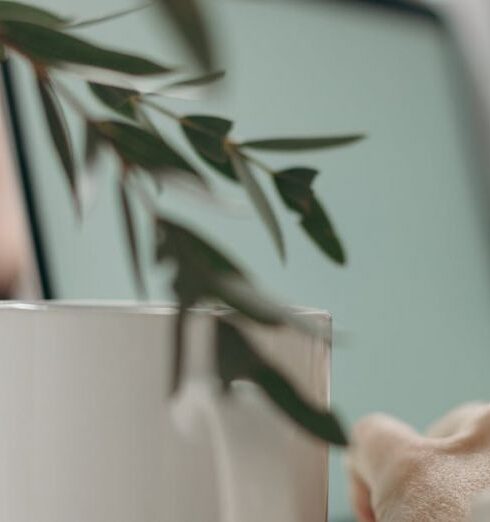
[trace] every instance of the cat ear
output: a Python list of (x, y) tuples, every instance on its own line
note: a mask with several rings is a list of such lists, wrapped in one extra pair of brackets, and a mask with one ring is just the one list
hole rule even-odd
[(470, 402), (452, 410), (443, 417), (429, 427), (427, 432), (427, 436), (436, 438), (449, 437), (463, 431), (467, 431), (487, 417), (490, 417), (490, 403), (480, 402)]
[(384, 468), (396, 466), (401, 456), (414, 454), (416, 449), (424, 445), (424, 439), (408, 425), (388, 415), (382, 414), (373, 414), (364, 418), (355, 425), (352, 432), (352, 443), (349, 452), (349, 464), (367, 484), (371, 484), (380, 477), (385, 475), (389, 470)]

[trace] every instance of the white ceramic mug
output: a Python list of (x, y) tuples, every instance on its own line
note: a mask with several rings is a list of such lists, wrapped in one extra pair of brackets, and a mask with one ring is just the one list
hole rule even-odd
[[(230, 396), (218, 391), (213, 360), (214, 312), (192, 311), (187, 330), (187, 355), (180, 392), (173, 398), (169, 397), (175, 308), (162, 306), (86, 305), (56, 303), (8, 303), (0, 305), (0, 522), (325, 522), (327, 506), (327, 449), (294, 425), (252, 384), (238, 383)], [(327, 405), (329, 377), (329, 345), (325, 340), (313, 339), (289, 328), (269, 329), (242, 321), (244, 332), (255, 340), (262, 354), (280, 367), (309, 399), (319, 405)], [(330, 330), (330, 316), (326, 313), (302, 311), (316, 316)]]

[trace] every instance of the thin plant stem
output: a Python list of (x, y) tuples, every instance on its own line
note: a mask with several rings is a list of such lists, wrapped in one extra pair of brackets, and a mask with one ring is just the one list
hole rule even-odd
[(170, 110), (157, 104), (146, 98), (142, 98), (141, 102), (150, 108), (151, 108), (172, 119), (176, 121), (181, 121), (181, 116)]
[(245, 153), (237, 146), (236, 148), (241, 157), (249, 163), (254, 165), (263, 171), (272, 176), (276, 176), (276, 172), (270, 167), (260, 160), (246, 153)]
[(135, 6), (118, 11), (107, 14), (96, 18), (92, 18), (72, 23), (65, 26), (66, 29), (78, 29), (113, 20), (136, 12), (147, 8), (153, 5), (155, 3), (152, 1), (144, 4)]

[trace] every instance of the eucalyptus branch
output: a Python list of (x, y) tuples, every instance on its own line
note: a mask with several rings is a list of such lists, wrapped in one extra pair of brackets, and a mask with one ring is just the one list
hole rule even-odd
[[(8, 16), (0, 10), (0, 51), (5, 46), (28, 59), (37, 75), (37, 84), (51, 138), (78, 206), (77, 170), (63, 108), (57, 97), (58, 92), (72, 110), (85, 121), (86, 132), (85, 157), (87, 166), (91, 165), (100, 149), (107, 146), (122, 166), (119, 182), (119, 196), (138, 286), (144, 288), (138, 253), (137, 228), (131, 212), (132, 193), (152, 221), (155, 229), (155, 264), (171, 261), (177, 269), (172, 288), (182, 309), (207, 299), (216, 299), (260, 323), (270, 325), (289, 324), (298, 327), (298, 318), (293, 320), (285, 307), (270, 300), (255, 286), (238, 265), (206, 239), (167, 218), (159, 210), (157, 197), (146, 182), (150, 177), (158, 186), (176, 173), (189, 179), (204, 191), (209, 189), (206, 179), (186, 156), (171, 145), (152, 123), (144, 110), (152, 110), (177, 122), (193, 151), (217, 173), (243, 186), (282, 258), (286, 255), (282, 229), (260, 179), (256, 179), (253, 166), (269, 176), (285, 207), (297, 214), (301, 228), (326, 256), (340, 264), (345, 262), (344, 251), (326, 211), (316, 197), (312, 185), (319, 171), (303, 166), (276, 171), (261, 160), (249, 154), (248, 150), (287, 153), (333, 148), (354, 143), (363, 138), (361, 134), (333, 136), (277, 137), (235, 143), (231, 137), (233, 122), (221, 117), (201, 114), (181, 115), (154, 101), (151, 95), (132, 89), (97, 83), (101, 71), (106, 79), (110, 73), (116, 84), (118, 78), (130, 79), (137, 77), (160, 76), (175, 72), (174, 68), (143, 57), (103, 47), (65, 32), (112, 20), (148, 7), (155, 2), (149, 2), (97, 18), (73, 22), (42, 9), (14, 2), (0, 0), (7, 8)], [(263, 387), (273, 401), (293, 419), (312, 433), (324, 439), (339, 443), (346, 441), (339, 428), (328, 415), (312, 410), (281, 375), (254, 354), (251, 346), (236, 333), (221, 327), (221, 356), (232, 358), (222, 361), (220, 376), (224, 382), (239, 378), (246, 369), (237, 365), (243, 354), (255, 370), (244, 375)], [(205, 70), (205, 75), (167, 85), (159, 95), (164, 97), (166, 89), (175, 91), (204, 86), (223, 77), (223, 72), (210, 73), (214, 68), (215, 54), (201, 8), (191, 0), (159, 0), (167, 19), (175, 25), (195, 58)], [(76, 96), (61, 82), (53, 82), (48, 72), (59, 67), (85, 71), (91, 92), (118, 116), (106, 118), (93, 117)], [(183, 339), (185, 316), (182, 312), (178, 326), (178, 338)], [(178, 381), (180, 353), (176, 352), (175, 386)], [(314, 328), (305, 321), (303, 328)], [(232, 350), (241, 345), (240, 353)]]

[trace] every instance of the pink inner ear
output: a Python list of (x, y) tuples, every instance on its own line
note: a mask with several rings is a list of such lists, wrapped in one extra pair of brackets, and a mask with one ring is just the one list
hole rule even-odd
[(354, 511), (359, 522), (377, 522), (371, 506), (371, 498), (369, 490), (367, 486), (361, 478), (355, 473), (351, 473), (352, 495), (352, 499)]

